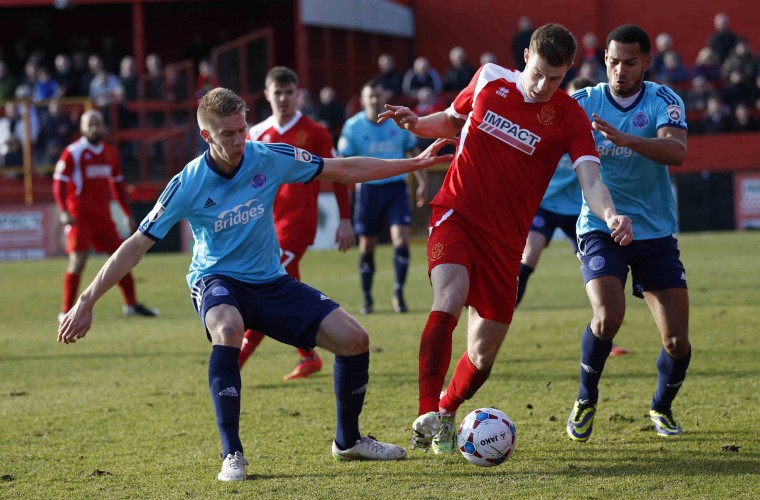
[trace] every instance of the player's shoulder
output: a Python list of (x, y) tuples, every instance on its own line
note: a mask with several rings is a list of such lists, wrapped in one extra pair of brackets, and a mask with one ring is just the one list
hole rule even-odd
[(362, 126), (366, 118), (364, 112), (358, 112), (346, 120), (344, 125), (344, 129), (347, 127), (351, 127)]
[(670, 88), (668, 86), (649, 81), (644, 81), (645, 98), (664, 106), (681, 105), (683, 104), (682, 100), (678, 94)]
[(508, 82), (515, 83), (517, 82), (521, 73), (519, 71), (506, 68), (493, 63), (485, 63), (480, 69), (478, 75), (479, 80), (488, 82), (498, 80), (504, 80)]

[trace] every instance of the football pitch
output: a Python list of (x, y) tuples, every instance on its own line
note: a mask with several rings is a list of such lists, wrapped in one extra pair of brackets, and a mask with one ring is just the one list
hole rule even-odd
[[(443, 457), (409, 450), (408, 459), (395, 463), (333, 462), (330, 453), (335, 417), (331, 354), (322, 352), (325, 368), (308, 379), (282, 382), (297, 360), (296, 350), (266, 339), (243, 370), (241, 430), (250, 481), (232, 484), (218, 482), (219, 442), (207, 381), (208, 343), (191, 305), (185, 279), (189, 255), (149, 253), (135, 270), (139, 300), (162, 311), (158, 319), (123, 317), (119, 290), (111, 290), (96, 307), (93, 328), (86, 338), (68, 347), (55, 341), (65, 259), (0, 264), (0, 498), (402, 498), (760, 498), (760, 232), (682, 234), (679, 239), (690, 288), (692, 361), (684, 386), (674, 404), (674, 414), (685, 431), (680, 438), (657, 437), (647, 415), (655, 383), (660, 337), (644, 302), (627, 294), (627, 315), (616, 341), (631, 354), (608, 360), (600, 387), (600, 398), (592, 438), (584, 444), (570, 442), (563, 429), (577, 392), (580, 336), (591, 315), (576, 260), (565, 241), (554, 241), (543, 255), (489, 379), (477, 395), (460, 409), (459, 419), (475, 408), (493, 406), (507, 413), (516, 424), (518, 440), (514, 456), (498, 467), (479, 468), (457, 455)], [(381, 246), (376, 257), (375, 314), (357, 317), (371, 337), (370, 383), (361, 422), (362, 433), (407, 446), (417, 409), (417, 350), (432, 298), (427, 278), (423, 244), (414, 244), (406, 295), (411, 312), (402, 315), (391, 312), (392, 271), (390, 248)], [(344, 255), (334, 251), (309, 252), (302, 263), (302, 277), (355, 314), (361, 303), (356, 249)], [(456, 330), (451, 372), (465, 345), (465, 314)], [(82, 283), (88, 284), (105, 258), (91, 257)]]

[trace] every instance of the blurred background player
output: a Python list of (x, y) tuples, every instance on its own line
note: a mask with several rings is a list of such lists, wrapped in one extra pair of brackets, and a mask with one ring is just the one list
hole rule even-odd
[[(406, 175), (400, 175), (389, 178), (358, 184), (356, 188), (354, 215), (355, 230), (359, 238), (359, 270), (365, 305), (358, 311), (362, 314), (372, 313), (374, 309), (372, 287), (375, 270), (374, 252), (380, 235), (386, 225), (390, 225), (390, 236), (394, 251), (393, 261), (395, 277), (392, 305), (395, 312), (403, 313), (408, 310), (403, 294), (410, 258), (409, 246), (411, 211)], [(383, 87), (374, 80), (364, 85), (361, 91), (361, 103), (363, 110), (346, 121), (338, 145), (340, 156), (366, 156), (387, 159), (396, 159), (417, 154), (417, 139), (410, 133), (394, 126), (392, 122), (377, 124), (378, 116), (384, 109), (387, 94)], [(417, 182), (416, 203), (419, 208), (427, 201), (427, 175), (422, 172), (414, 172)]]
[[(328, 130), (302, 114), (297, 108), (299, 94), (298, 89), (299, 80), (295, 72), (285, 67), (276, 67), (268, 72), (265, 81), (265, 96), (272, 108), (272, 116), (249, 129), (248, 139), (268, 143), (286, 143), (325, 158), (334, 157), (332, 142)], [(317, 229), (319, 182), (315, 180), (307, 183), (282, 184), (275, 199), (273, 211), (275, 227), (279, 242), (281, 255), (281, 263), (289, 275), (300, 281), (299, 263), (308, 248), (314, 241)], [(348, 185), (335, 182), (333, 187), (339, 211), (340, 219), (335, 238), (339, 251), (344, 252), (355, 244), (355, 235), (351, 224)], [(322, 368), (322, 362), (315, 350), (307, 351), (297, 348), (301, 360), (290, 374), (285, 375), (284, 380), (306, 377)], [(238, 364), (242, 367), (264, 337), (263, 333), (248, 329), (245, 333)]]
[[(572, 164), (569, 155), (565, 154), (560, 161), (554, 174), (551, 179), (537, 212), (532, 221), (522, 256), (518, 281), (517, 298), (515, 307), (519, 306), (524, 294), (530, 276), (536, 268), (543, 250), (549, 246), (554, 233), (557, 228), (561, 229), (567, 237), (573, 249), (574, 255), (578, 250), (576, 239), (576, 225), (582, 202), (582, 192), (577, 176), (573, 170)], [(581, 77), (576, 77), (568, 84), (567, 93), (571, 94), (580, 89), (595, 85), (594, 81)], [(627, 350), (618, 346), (613, 346), (610, 356), (620, 356), (628, 354)]]
[[(428, 266), (434, 301), (421, 337), (419, 353), (419, 415), (412, 425), (412, 445), (426, 450), (432, 446), (436, 454), (449, 454), (456, 448), (456, 410), (467, 400), (472, 398), (487, 379), (510, 326), (514, 310), (520, 258), (534, 214), (562, 155), (569, 153), (587, 200), (605, 222), (608, 233), (617, 244), (628, 245), (633, 238), (631, 219), (616, 214), (615, 207), (599, 173), (599, 159), (591, 134), (591, 127), (581, 108), (564, 92), (556, 92), (573, 61), (577, 46), (574, 36), (562, 25), (546, 24), (535, 31), (523, 55), (527, 67), (523, 73), (490, 64), (483, 66), (446, 111), (419, 118), (406, 107), (388, 105), (381, 117), (424, 137), (460, 137), (457, 154), (432, 205), (428, 244)], [(441, 392), (451, 360), (452, 334), (465, 305), (468, 309), (467, 350), (461, 355), (446, 390)]]
[(581, 337), (580, 386), (576, 401), (566, 424), (567, 435), (574, 441), (587, 441), (591, 435), (599, 394), (598, 385), (614, 339), (625, 317), (625, 286), (630, 266), (634, 296), (644, 299), (661, 334), (662, 347), (657, 362), (658, 378), (649, 413), (657, 433), (662, 436), (678, 436), (683, 431), (672, 416), (671, 405), (684, 381), (691, 355), (691, 348), (688, 335), (689, 303), (685, 272), (677, 242), (673, 235), (677, 229), (677, 213), (667, 166), (681, 166), (687, 154), (687, 129), (683, 102), (670, 88), (644, 80), (651, 58), (649, 37), (643, 29), (633, 25), (623, 25), (611, 31), (606, 40), (605, 60), (608, 82), (580, 90), (573, 95), (591, 120), (598, 152), (602, 158), (601, 171), (617, 209), (636, 221), (636, 240), (625, 248), (616, 245), (607, 234), (604, 222), (589, 210), (586, 192), (577, 226), (579, 253), (582, 263), (581, 269), (593, 315)]
[[(80, 122), (81, 138), (66, 147), (56, 165), (53, 184), (53, 194), (59, 210), (59, 218), (66, 231), (66, 250), (69, 260), (63, 288), (63, 298), (59, 320), (74, 306), (81, 277), (91, 248), (98, 252), (113, 253), (122, 242), (111, 215), (110, 200), (115, 199), (123, 212), (125, 224), (130, 230), (136, 229), (127, 197), (117, 149), (104, 141), (106, 130), (102, 114), (96, 110), (89, 110), (82, 114)], [(124, 299), (124, 311), (125, 315), (158, 316), (158, 310), (149, 308), (137, 302), (134, 279), (131, 273), (127, 273), (119, 282)]]

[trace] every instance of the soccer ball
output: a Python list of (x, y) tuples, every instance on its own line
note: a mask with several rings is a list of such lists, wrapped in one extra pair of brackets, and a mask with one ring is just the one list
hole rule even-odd
[(499, 410), (492, 408), (480, 408), (469, 413), (462, 421), (458, 431), (457, 444), (461, 453), (467, 461), (477, 466), (488, 467), (499, 465), (508, 459), (515, 449), (517, 440), (515, 427), (509, 416)]

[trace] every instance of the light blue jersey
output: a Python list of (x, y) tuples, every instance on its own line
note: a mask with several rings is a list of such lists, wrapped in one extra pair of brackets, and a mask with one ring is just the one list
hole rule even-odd
[(542, 209), (562, 215), (578, 215), (580, 211), (582, 200), (582, 192), (578, 178), (572, 166), (572, 162), (569, 155), (565, 154), (561, 158), (548, 186), (540, 205)]
[[(364, 112), (360, 112), (348, 119), (343, 126), (342, 133), (338, 143), (338, 151), (341, 156), (365, 156), (384, 159), (398, 159), (405, 158), (407, 152), (415, 149), (417, 145), (415, 136), (406, 130), (400, 129), (390, 120), (378, 124), (368, 120)], [(383, 184), (405, 180), (407, 175), (402, 174), (392, 177), (367, 182), (367, 184)]]
[(183, 218), (190, 223), (195, 242), (187, 282), (191, 289), (198, 278), (212, 274), (219, 274), (245, 282), (257, 284), (270, 282), (287, 274), (280, 263), (280, 253), (273, 221), (272, 208), (279, 186), (285, 183), (308, 182), (322, 171), (323, 159), (305, 151), (286, 144), (268, 144), (247, 141), (243, 158), (239, 168), (231, 177), (220, 172), (207, 152), (187, 164), (183, 170), (171, 179), (152, 211), (142, 222), (139, 229), (146, 236), (155, 240), (163, 238), (172, 226)]
[[(677, 230), (677, 214), (667, 166), (651, 160), (627, 148), (615, 146), (600, 133), (594, 130), (595, 143), (601, 160), (601, 177), (612, 197), (618, 214), (629, 216), (633, 222), (634, 233), (637, 240), (653, 239), (672, 235)], [(593, 112), (624, 133), (650, 138), (655, 138), (660, 127), (686, 128), (684, 105), (680, 97), (667, 87), (646, 81), (637, 99), (628, 108), (621, 108), (614, 100), (606, 83), (580, 90), (573, 95), (591, 120)], [(592, 213), (584, 199), (576, 230), (579, 235), (598, 230), (609, 232), (606, 224)]]

